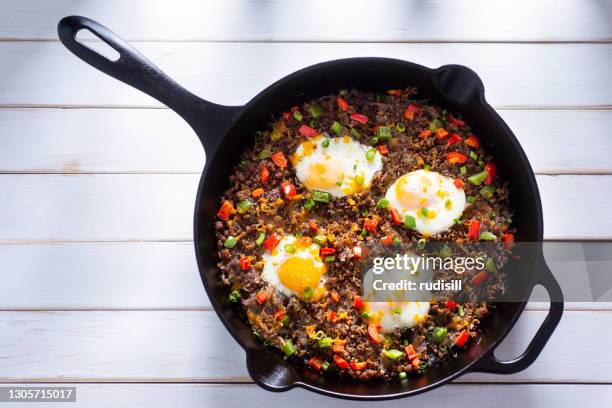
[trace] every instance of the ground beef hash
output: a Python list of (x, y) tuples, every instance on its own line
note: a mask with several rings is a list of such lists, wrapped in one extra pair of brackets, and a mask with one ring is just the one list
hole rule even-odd
[[(497, 241), (509, 244), (513, 239), (508, 190), (497, 174), (491, 176), (496, 191), (482, 191), (484, 185), (470, 184), (468, 177), (492, 168), (486, 166), (494, 160), (482, 147), (468, 125), (457, 116), (419, 99), (415, 89), (409, 88), (379, 94), (354, 90), (343, 91), (295, 107), (272, 119), (268, 127), (255, 135), (253, 148), (245, 152), (230, 178), (215, 225), (221, 278), (229, 287), (229, 300), (240, 308), (254, 329), (254, 334), (267, 345), (279, 348), (290, 360), (326, 375), (347, 376), (363, 380), (403, 378), (431, 369), (437, 362), (457, 355), (467, 342), (477, 341), (481, 321), (492, 306), (482, 302), (475, 303), (433, 302), (425, 321), (412, 328), (385, 335), (377, 345), (368, 332), (369, 323), (359, 307), (361, 277), (354, 247), (364, 248), (391, 234), (404, 243), (424, 238), (414, 230), (393, 223), (388, 210), (376, 205), (391, 184), (404, 174), (425, 167), (459, 181), (465, 191), (469, 203), (461, 218), (451, 229), (426, 239), (436, 241), (467, 242), (472, 219), (480, 222), (479, 231), (492, 233)], [(309, 129), (329, 137), (339, 136), (330, 130), (335, 121), (342, 126), (343, 133), (364, 144), (376, 147), (383, 155), (383, 171), (374, 178), (370, 190), (312, 206), (311, 193), (299, 182), (291, 165), (280, 166), (275, 153), (282, 152), (285, 159), (291, 157)], [(309, 302), (278, 293), (261, 278), (263, 247), (261, 243), (263, 233), (267, 239), (272, 233), (309, 237), (323, 234), (336, 252), (335, 260), (327, 264), (326, 295), (316, 302)], [(382, 141), (375, 139), (377, 126), (390, 127), (392, 138)], [(448, 152), (458, 152), (467, 160), (454, 164), (449, 162)], [(364, 220), (376, 220), (375, 232), (363, 231)], [(350, 118), (356, 112), (369, 118), (366, 125)], [(282, 189), (288, 183), (296, 187), (289, 197)], [(400, 350), (402, 355), (390, 357), (384, 350)], [(319, 339), (330, 338), (332, 346), (322, 347)], [(478, 285), (473, 276), (466, 276), (466, 285)]]

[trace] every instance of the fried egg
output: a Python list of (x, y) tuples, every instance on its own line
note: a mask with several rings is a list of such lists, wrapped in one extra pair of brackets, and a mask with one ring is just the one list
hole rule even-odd
[(278, 291), (288, 296), (296, 296), (316, 301), (325, 291), (324, 287), (326, 267), (319, 254), (320, 246), (312, 241), (309, 237), (297, 238), (292, 235), (286, 235), (273, 251), (264, 253), (263, 258), (264, 265), (261, 277)]
[(292, 158), (292, 163), (296, 170), (297, 177), (307, 189), (326, 192), (335, 197), (347, 196), (369, 188), (376, 172), (382, 170), (382, 156), (377, 150), (358, 142), (347, 136), (330, 138), (320, 135), (312, 139), (302, 142), (296, 150)]
[(369, 316), (369, 321), (373, 322), (380, 326), (383, 333), (391, 333), (397, 328), (411, 328), (422, 322), (426, 319), (430, 306), (430, 302), (364, 302), (364, 310)]
[(460, 218), (466, 204), (466, 197), (463, 190), (456, 187), (453, 179), (444, 176), (437, 172), (425, 170), (417, 170), (403, 175), (390, 186), (386, 193), (386, 197), (391, 207), (397, 210), (403, 221), (407, 215), (414, 218), (415, 230), (426, 236), (434, 235), (447, 230), (453, 226), (456, 219)]

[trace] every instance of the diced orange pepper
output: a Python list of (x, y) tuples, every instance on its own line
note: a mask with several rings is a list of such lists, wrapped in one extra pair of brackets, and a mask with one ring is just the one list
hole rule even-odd
[(419, 136), (421, 139), (425, 139), (429, 138), (432, 134), (432, 131), (428, 129), (427, 129), (420, 132)]
[(272, 161), (279, 167), (283, 169), (287, 166), (287, 160), (284, 155), (282, 151), (281, 151), (274, 153), (271, 157)]
[(347, 101), (343, 98), (339, 96), (337, 99), (337, 103), (339, 107), (342, 111), (347, 112), (349, 106)]
[(258, 198), (262, 196), (264, 193), (264, 192), (263, 188), (258, 188), (254, 190), (253, 190), (251, 194), (254, 198)]
[(225, 221), (227, 221), (231, 215), (235, 212), (235, 209), (232, 202), (228, 200), (225, 200), (222, 204), (218, 212), (217, 211), (217, 216), (221, 219)]

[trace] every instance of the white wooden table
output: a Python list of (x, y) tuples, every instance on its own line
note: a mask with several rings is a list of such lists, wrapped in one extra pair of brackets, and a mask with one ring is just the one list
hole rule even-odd
[[(350, 56), (389, 56), (434, 67), (452, 62), (470, 66), (483, 77), (489, 99), (515, 132), (536, 170), (545, 213), (545, 238), (551, 240), (587, 239), (612, 240), (612, 4), (611, 0), (525, 1), (314, 1), (300, 4), (284, 0), (253, 2), (230, 1), (190, 2), (3, 0), (0, 11), (0, 383), (77, 383), (79, 406), (205, 407), (211, 406), (251, 407), (366, 406), (295, 390), (280, 395), (266, 392), (253, 385), (246, 372), (243, 352), (227, 334), (210, 307), (198, 275), (192, 245), (192, 209), (204, 155), (195, 136), (181, 119), (152, 99), (92, 69), (72, 56), (57, 40), (55, 26), (63, 15), (81, 14), (98, 20), (129, 40), (170, 75), (197, 94), (222, 104), (241, 104), (281, 76), (316, 62)], [(412, 403), (422, 407), (495, 405), (501, 407), (612, 406), (612, 307), (585, 303), (568, 305), (560, 325), (540, 357), (528, 370), (509, 376), (469, 374), (455, 383), (411, 399), (385, 403), (393, 408)], [(546, 313), (532, 304), (499, 352), (503, 358), (520, 354)]]

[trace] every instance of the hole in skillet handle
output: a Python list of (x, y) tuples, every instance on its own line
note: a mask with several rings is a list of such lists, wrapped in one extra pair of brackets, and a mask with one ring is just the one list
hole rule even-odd
[(470, 103), (480, 102), (484, 100), (484, 86), (481, 80), (475, 72), (465, 66), (457, 65), (444, 65), (434, 71), (434, 84), (439, 91), (448, 101), (459, 106), (464, 106)]
[(112, 62), (118, 61), (121, 56), (120, 53), (109, 45), (95, 33), (88, 28), (81, 28), (76, 32), (75, 39), (78, 43)]
[(251, 349), (246, 350), (247, 358), (247, 368), (250, 375), (257, 384), (266, 389), (271, 391), (280, 392), (286, 391), (297, 385), (297, 377), (293, 368), (285, 361), (265, 350)]

